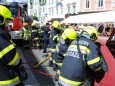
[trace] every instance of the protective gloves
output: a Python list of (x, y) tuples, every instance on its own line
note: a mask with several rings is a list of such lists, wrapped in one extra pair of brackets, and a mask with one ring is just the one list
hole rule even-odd
[(19, 78), (21, 81), (25, 81), (28, 77), (28, 75), (23, 66), (21, 65), (22, 66), (18, 69), (17, 73), (19, 77)]

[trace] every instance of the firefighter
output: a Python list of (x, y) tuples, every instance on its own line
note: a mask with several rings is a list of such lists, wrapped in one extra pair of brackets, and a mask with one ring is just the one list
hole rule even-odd
[[(61, 34), (60, 27), (60, 23), (58, 21), (54, 21), (52, 24), (52, 29), (53, 29), (50, 33), (49, 43), (50, 45), (50, 50), (52, 54), (55, 52), (56, 44), (58, 43), (59, 39), (59, 35)], [(53, 66), (54, 71), (56, 67), (55, 62), (54, 63), (53, 65), (52, 55), (49, 61), (49, 66), (53, 67), (51, 66)]]
[(64, 59), (65, 54), (71, 42), (77, 38), (77, 32), (72, 29), (68, 28), (66, 29), (65, 29), (61, 36), (59, 41), (57, 45), (56, 46), (55, 53), (53, 55), (53, 59), (57, 65), (59, 69), (57, 72), (56, 76), (54, 77), (56, 77), (55, 80), (57, 80), (57, 78), (60, 72), (60, 68), (62, 65), (62, 63)]
[(11, 35), (10, 37), (9, 33), (5, 32), (5, 28), (8, 27), (8, 23), (12, 22), (12, 15), (9, 9), (4, 6), (0, 5), (0, 10), (1, 8), (0, 13), (0, 41), (1, 39), (0, 44), (0, 86), (24, 86), (23, 82), (22, 81), (27, 79), (27, 75), (28, 76), (22, 64), (22, 60), (19, 57), (18, 52), (16, 52), (16, 49), (11, 40)]
[[(63, 64), (61, 68), (59, 79), (59, 86), (82, 86), (84, 83), (84, 81), (90, 81), (91, 78), (89, 74), (91, 73), (88, 71), (100, 71), (101, 69), (101, 61), (100, 59), (102, 55), (99, 53), (100, 51), (96, 44), (95, 45), (95, 41), (98, 37), (97, 31), (94, 27), (90, 26), (87, 26), (86, 29), (85, 27), (81, 33), (80, 37), (73, 41), (70, 45), (66, 53), (65, 59), (63, 60)], [(85, 83), (88, 84), (84, 86), (89, 86), (89, 83)]]
[(43, 38), (44, 34), (44, 30), (45, 24), (41, 24), (40, 28), (38, 32), (39, 36), (38, 44), (39, 44), (38, 48), (41, 49), (43, 48), (43, 44), (44, 42)]
[(36, 27), (36, 23), (34, 21), (31, 25), (32, 28), (31, 33), (32, 37), (31, 35), (32, 39), (31, 37), (32, 43), (32, 47), (35, 49), (39, 48), (37, 47), (38, 45), (37, 46), (38, 42), (38, 28)]
[(31, 32), (29, 28), (28, 27), (28, 23), (24, 22), (23, 24), (23, 28), (21, 30), (22, 34), (21, 35), (22, 38), (24, 43), (24, 47), (26, 47), (30, 46), (30, 44)]

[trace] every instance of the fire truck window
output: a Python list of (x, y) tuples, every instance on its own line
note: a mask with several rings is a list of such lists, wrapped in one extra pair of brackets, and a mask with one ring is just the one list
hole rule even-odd
[(18, 15), (18, 8), (10, 8), (11, 11), (14, 18), (16, 18)]

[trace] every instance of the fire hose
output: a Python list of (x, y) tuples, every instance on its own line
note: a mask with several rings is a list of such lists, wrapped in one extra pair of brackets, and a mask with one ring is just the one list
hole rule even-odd
[[(27, 70), (30, 70), (34, 72), (37, 72), (41, 74), (47, 76), (51, 76), (49, 77), (53, 76), (55, 78), (59, 78), (53, 74), (49, 74), (38, 70), (36, 69), (35, 68), (36, 68), (43, 63), (50, 58), (51, 54), (45, 54), (42, 59), (38, 62), (35, 63), (34, 68), (24, 68)], [(33, 63), (35, 61), (30, 61), (32, 62), (22, 63), (24, 64)]]
[(49, 74), (36, 69), (30, 68), (24, 68), (27, 70), (31, 70), (31, 71), (39, 73), (46, 76), (50, 76), (51, 77), (52, 76), (56, 78), (59, 78), (54, 76), (56, 75), (52, 74)]
[(34, 68), (36, 68), (44, 62), (50, 58), (51, 54), (46, 54), (42, 57), (44, 58), (42, 59), (38, 62), (35, 63)]

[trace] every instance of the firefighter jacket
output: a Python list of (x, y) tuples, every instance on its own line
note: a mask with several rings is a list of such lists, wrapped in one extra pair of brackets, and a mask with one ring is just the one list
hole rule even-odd
[(59, 36), (58, 31), (53, 29), (50, 34), (49, 42), (50, 46), (50, 50), (51, 52), (55, 52), (56, 44), (57, 44), (59, 40)]
[(61, 70), (61, 75), (59, 77), (59, 83), (60, 83), (65, 86), (67, 86), (67, 84), (71, 85), (70, 84), (77, 86), (76, 85), (78, 86), (82, 84), (83, 84), (84, 78), (85, 77), (84, 72), (85, 72), (87, 73), (85, 74), (90, 74), (88, 73), (87, 72), (89, 72), (84, 70), (83, 66), (83, 62), (84, 60), (85, 61), (87, 68), (84, 68), (86, 69), (88, 68), (94, 71), (99, 71), (101, 68), (100, 55), (99, 50), (97, 46), (94, 42), (89, 39), (85, 37), (81, 36), (79, 39), (78, 44), (79, 42), (79, 46), (81, 53), (83, 61), (81, 61), (81, 60), (79, 56), (77, 45), (77, 41), (76, 40), (71, 43), (66, 53), (65, 59), (63, 60), (63, 64)]
[(62, 63), (66, 52), (69, 46), (67, 43), (66, 45), (66, 43), (62, 38), (61, 36), (60, 39), (57, 45), (56, 46), (55, 53), (53, 55), (53, 59), (56, 63), (58, 66), (62, 66)]
[(28, 41), (26, 40), (30, 40), (31, 36), (31, 31), (30, 30), (23, 27), (21, 31), (22, 31), (21, 37), (23, 38), (21, 39)]
[(32, 28), (31, 33), (32, 37), (36, 38), (38, 34), (38, 28), (34, 26), (32, 26)]
[(39, 35), (39, 41), (38, 39), (40, 45), (41, 44), (43, 43), (43, 39), (44, 31), (41, 29), (40, 28), (38, 33)]
[(43, 38), (44, 32), (44, 30), (40, 29), (39, 32), (40, 38)]
[(5, 86), (3, 85), (7, 86), (6, 85), (10, 86), (14, 86), (19, 83), (20, 83), (20, 82), (19, 78), (14, 70), (17, 68), (20, 68), (18, 67), (23, 64), (21, 64), (21, 59), (19, 57), (18, 52), (17, 54), (15, 46), (11, 43), (10, 39), (11, 41), (11, 38), (9, 34), (5, 32), (1, 27), (0, 30), (0, 86)]

